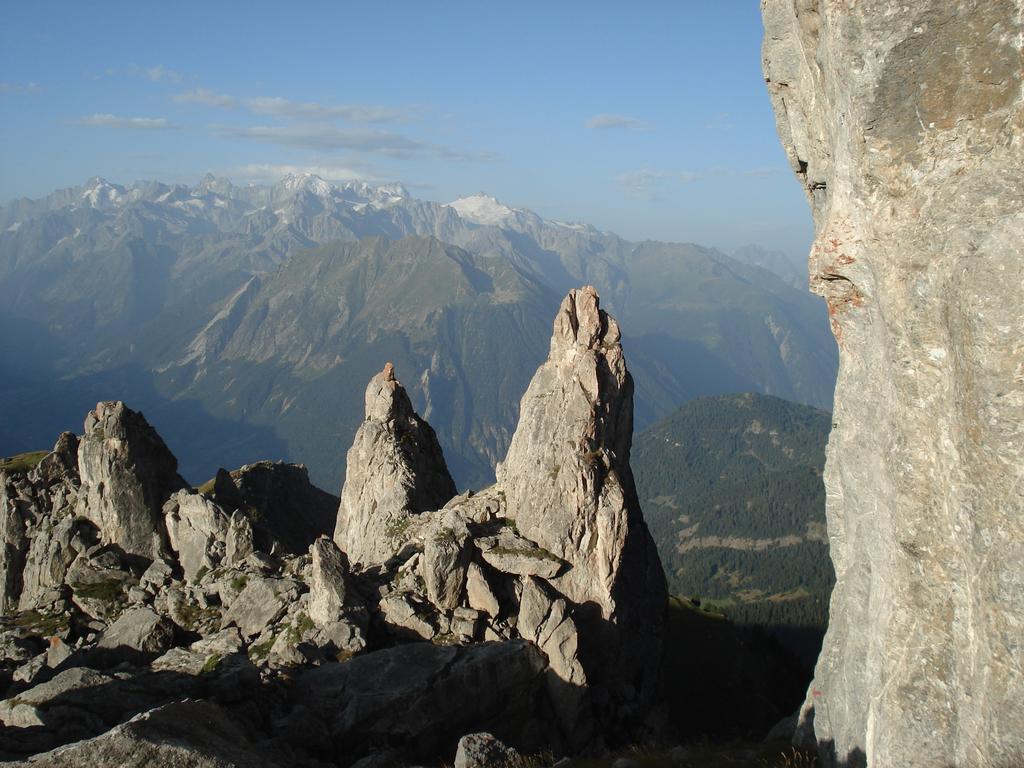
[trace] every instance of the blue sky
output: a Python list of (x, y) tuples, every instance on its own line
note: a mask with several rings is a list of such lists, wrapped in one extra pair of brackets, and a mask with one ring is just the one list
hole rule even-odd
[(6, 3), (0, 42), (0, 201), (43, 194), (99, 175), (123, 183), (142, 178), (193, 183), (207, 170), (239, 182), (272, 180), (291, 170), (312, 170), (329, 179), (402, 180), (417, 197), (445, 201), (482, 190), (555, 219), (586, 221), (632, 239), (651, 238), (732, 247), (752, 241), (802, 258), (812, 235), (808, 208), (780, 147), (760, 69), (761, 27), (757, 0), (625, 2), (265, 3), (126, 3)]

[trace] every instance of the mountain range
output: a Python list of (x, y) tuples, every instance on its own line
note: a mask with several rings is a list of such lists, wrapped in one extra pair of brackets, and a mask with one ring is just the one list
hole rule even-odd
[[(562, 295), (573, 286), (592, 283), (628, 332), (623, 344), (636, 380), (637, 427), (645, 426), (694, 396), (753, 390), (829, 408), (836, 370), (836, 352), (821, 301), (792, 286), (793, 278), (698, 245), (627, 241), (590, 225), (549, 220), (481, 193), (445, 204), (415, 199), (401, 185), (333, 184), (311, 175), (290, 175), (274, 185), (237, 186), (208, 174), (195, 187), (139, 181), (126, 187), (97, 178), (38, 200), (19, 199), (0, 209), (0, 403), (8, 417), (0, 428), (0, 454), (40, 448), (100, 399), (129, 399), (144, 410), (179, 455), (184, 476), (201, 482), (224, 463), (234, 466), (266, 457), (305, 462), (315, 483), (334, 490), (341, 486), (344, 454), (361, 419), (360, 391), (369, 376), (391, 360), (418, 410), (433, 422), (459, 487), (474, 487), (493, 479), (493, 464), (506, 450), (529, 374), (546, 355), (550, 319)], [(764, 251), (754, 247), (737, 255), (772, 266)]]

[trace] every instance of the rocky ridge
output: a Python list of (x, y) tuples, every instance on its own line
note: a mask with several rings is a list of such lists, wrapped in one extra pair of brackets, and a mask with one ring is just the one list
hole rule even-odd
[[(602, 311), (592, 287), (569, 292), (556, 319), (550, 354), (523, 399), (521, 421), (495, 487), (458, 496), (432, 429), (414, 411), (390, 364), (368, 384), (365, 420), (352, 447), (333, 540), (321, 513), (281, 514), (289, 499), (323, 504), (301, 467), (267, 462), (221, 473), (200, 489), (189, 488), (177, 474), (174, 457), (142, 415), (117, 402), (101, 402), (86, 418), (84, 438), (64, 433), (51, 453), (26, 472), (0, 472), (0, 608), (1, 755), (42, 765), (119, 764), (128, 756), (199, 765), (349, 765), (363, 758), (397, 761), (451, 758), (462, 735), (461, 761), (476, 750), (573, 752), (636, 737), (648, 729), (666, 600), (664, 578), (636, 499), (628, 463), (633, 393), (615, 322)], [(556, 463), (560, 480), (537, 479), (537, 466)]]
[(826, 299), (841, 359), (825, 474), (829, 542), (836, 573), (828, 631), (803, 713), (803, 734), (811, 728), (828, 766), (1010, 766), (1024, 762), (1024, 671), (1020, 639), (1024, 620), (1024, 498), (1021, 480), (1024, 463), (1024, 283), (1020, 278), (1024, 237), (1024, 115), (1022, 50), (1024, 7), (1020, 0), (823, 3), (762, 0), (764, 71), (783, 145), (811, 204), (817, 233), (810, 255), (811, 288)]

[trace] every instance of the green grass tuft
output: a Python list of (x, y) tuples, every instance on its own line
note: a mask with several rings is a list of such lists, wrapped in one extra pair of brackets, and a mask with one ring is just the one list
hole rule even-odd
[(47, 451), (36, 451), (19, 454), (5, 458), (0, 458), (0, 470), (12, 474), (24, 474), (34, 469), (49, 452)]

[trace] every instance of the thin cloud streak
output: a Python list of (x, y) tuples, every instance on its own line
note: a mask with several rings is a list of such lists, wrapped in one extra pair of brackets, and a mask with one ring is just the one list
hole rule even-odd
[(645, 169), (623, 173), (615, 177), (615, 181), (626, 190), (627, 194), (651, 202), (662, 199), (660, 192), (669, 184), (687, 184), (710, 178), (737, 177), (760, 177), (774, 175), (783, 171), (779, 168), (767, 167), (743, 169), (714, 168), (695, 171), (670, 171)]
[(395, 157), (409, 157), (415, 155), (422, 155), (438, 157), (443, 159), (477, 161), (493, 159), (493, 153), (457, 151), (448, 147), (421, 142), (396, 133), (381, 131), (349, 130), (330, 125), (242, 126), (213, 125), (213, 131), (223, 138), (237, 138), (298, 148), (323, 151), (353, 150)]
[(197, 88), (192, 90), (176, 94), (171, 98), (175, 103), (190, 104), (197, 104), (227, 109), (233, 108), (237, 105), (237, 101), (233, 97), (223, 94), (218, 93), (212, 90), (203, 88)]
[(178, 72), (168, 68), (161, 64), (158, 64), (152, 67), (146, 68), (143, 70), (146, 77), (150, 80), (156, 82), (165, 81), (177, 83), (183, 80), (182, 74)]
[(615, 129), (638, 130), (648, 130), (652, 126), (638, 118), (626, 115), (605, 113), (592, 116), (586, 122), (586, 127), (590, 129), (601, 130)]
[(297, 102), (281, 97), (252, 97), (244, 100), (245, 105), (252, 113), (292, 119), (320, 120), (339, 119), (354, 123), (407, 122), (411, 118), (405, 110), (377, 105), (335, 105), (312, 102)]
[(129, 117), (119, 116), (107, 113), (95, 113), (95, 114), (79, 118), (73, 121), (73, 124), (85, 126), (126, 129), (146, 131), (165, 130), (174, 130), (180, 127), (171, 123), (166, 118), (138, 117)]
[(365, 124), (396, 122), (410, 122), (413, 115), (407, 110), (382, 105), (334, 104), (315, 102), (300, 102), (277, 96), (263, 96), (239, 98), (204, 88), (197, 88), (173, 95), (172, 100), (177, 103), (188, 103), (230, 109), (241, 106), (252, 114), (276, 117), (291, 120), (320, 121), (341, 120), (352, 123)]
[(36, 83), (31, 81), (26, 83), (20, 83), (0, 82), (0, 94), (17, 93), (32, 93), (40, 91), (40, 86)]

